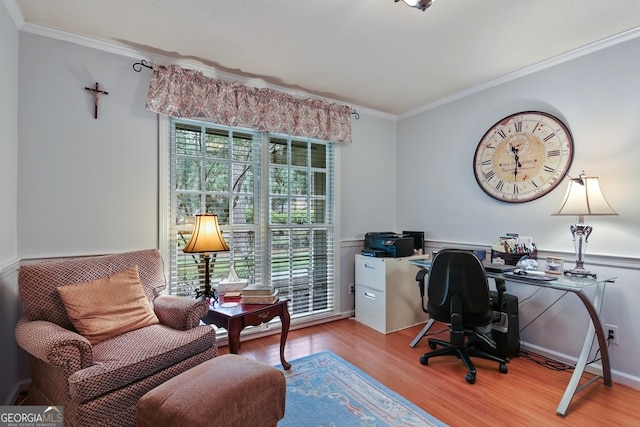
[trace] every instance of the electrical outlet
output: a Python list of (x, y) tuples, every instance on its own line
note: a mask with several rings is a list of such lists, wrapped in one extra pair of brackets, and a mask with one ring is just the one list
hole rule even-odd
[(353, 295), (355, 291), (355, 287), (353, 283), (350, 283), (349, 286), (349, 295)]
[(615, 325), (606, 324), (604, 330), (605, 328), (605, 336), (609, 339), (611, 344), (619, 344), (619, 338), (618, 327), (619, 326)]

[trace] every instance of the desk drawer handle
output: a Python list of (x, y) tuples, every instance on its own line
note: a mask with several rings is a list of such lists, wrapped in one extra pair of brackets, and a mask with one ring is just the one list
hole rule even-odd
[(265, 311), (267, 312), (259, 313), (257, 317), (263, 320), (268, 318), (270, 313), (269, 311)]
[(365, 262), (364, 267), (370, 269), (374, 269), (377, 267), (374, 265), (366, 264)]
[(368, 292), (364, 292), (364, 296), (370, 299), (374, 300), (376, 299), (376, 295), (374, 293)]

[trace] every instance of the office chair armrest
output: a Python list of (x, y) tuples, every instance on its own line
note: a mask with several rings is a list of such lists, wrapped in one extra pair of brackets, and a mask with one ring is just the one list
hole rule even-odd
[(506, 281), (502, 279), (497, 279), (495, 280), (496, 286), (496, 288), (498, 296), (498, 306), (499, 312), (502, 311), (503, 304), (504, 298), (503, 298), (506, 291)]
[(418, 281), (418, 288), (419, 286), (421, 301), (422, 309), (426, 314), (427, 310), (425, 306), (424, 307), (425, 285), (425, 278), (428, 273), (428, 270), (422, 269), (417, 273), (416, 278), (417, 283)]

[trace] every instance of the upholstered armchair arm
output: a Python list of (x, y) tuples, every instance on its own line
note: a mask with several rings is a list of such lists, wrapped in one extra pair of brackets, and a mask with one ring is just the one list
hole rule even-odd
[(164, 295), (160, 295), (153, 301), (154, 311), (160, 322), (163, 324), (179, 330), (187, 330), (195, 327), (200, 324), (200, 320), (206, 316), (208, 312), (208, 307), (205, 300), (199, 300), (187, 297)]
[(33, 356), (55, 367), (64, 367), (67, 375), (90, 366), (93, 364), (92, 346), (86, 338), (75, 332), (63, 328), (51, 322), (45, 321), (31, 321), (24, 317), (18, 321), (15, 330), (16, 340), (23, 349)]

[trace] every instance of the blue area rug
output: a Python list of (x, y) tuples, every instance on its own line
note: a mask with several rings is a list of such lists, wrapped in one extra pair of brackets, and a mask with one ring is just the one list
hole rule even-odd
[[(422, 427), (431, 426), (447, 426), (415, 405), (381, 384), (357, 368), (331, 352), (321, 352), (292, 361), (291, 371), (284, 371), (287, 383), (287, 389), (285, 417), (278, 423), (278, 427), (345, 427), (418, 426)], [(278, 368), (282, 370), (281, 364)]]

